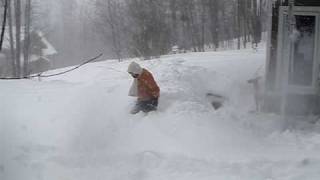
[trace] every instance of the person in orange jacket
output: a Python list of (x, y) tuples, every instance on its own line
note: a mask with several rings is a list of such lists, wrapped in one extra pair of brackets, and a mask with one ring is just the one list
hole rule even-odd
[(128, 73), (134, 78), (134, 81), (131, 87), (129, 92), (129, 96), (137, 97), (137, 101), (135, 106), (131, 111), (132, 115), (138, 113), (142, 111), (146, 113), (148, 112), (157, 110), (159, 95), (160, 97), (160, 89), (155, 80), (154, 79), (153, 75), (147, 70), (141, 67), (138, 63), (134, 62), (133, 62), (129, 65), (128, 69)]

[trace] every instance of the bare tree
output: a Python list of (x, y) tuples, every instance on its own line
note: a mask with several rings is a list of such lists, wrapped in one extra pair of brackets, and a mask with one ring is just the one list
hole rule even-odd
[(171, 44), (173, 45), (177, 45), (179, 36), (178, 27), (178, 4), (177, 0), (172, 0), (168, 3), (170, 3), (169, 7), (171, 15)]
[(7, 57), (7, 59), (11, 60), (11, 66), (12, 74), (15, 78), (16, 77), (18, 76), (17, 67), (17, 63), (15, 55), (14, 39), (13, 28), (13, 18), (12, 5), (13, 7), (12, 1), (14, 0), (9, 0), (8, 13), (8, 19), (9, 33), (10, 51), (10, 57)]
[(169, 25), (166, 19), (166, 11), (167, 7), (165, 2), (161, 0), (128, 0), (129, 13), (130, 21), (134, 27), (132, 34), (132, 53), (138, 56), (142, 55), (146, 60), (152, 57), (156, 57), (162, 54), (166, 54), (170, 48), (170, 40)]
[[(88, 47), (86, 42), (90, 41), (90, 37), (93, 32), (99, 36), (104, 48), (108, 49), (110, 54), (120, 60), (129, 56), (143, 56), (147, 58), (169, 53), (171, 48), (176, 45), (187, 51), (204, 51), (206, 46), (216, 50), (221, 46), (228, 48), (239, 48), (246, 47), (247, 42), (259, 42), (259, 37), (262, 31), (259, 25), (262, 19), (254, 16), (255, 12), (259, 12), (259, 0), (153, 0), (57, 0), (53, 2), (49, 0), (33, 0), (38, 1), (42, 4), (55, 4), (59, 7), (57, 13), (53, 16), (61, 21), (56, 22), (57, 26), (53, 26), (50, 35), (52, 41), (56, 46), (59, 52), (59, 59), (79, 59), (89, 52), (90, 47)], [(93, 4), (94, 8), (90, 9), (89, 13), (95, 12), (89, 18), (83, 18), (84, 12), (88, 10), (87, 5), (91, 6)], [(73, 64), (64, 60), (65, 65)], [(89, 23), (94, 21), (94, 26)]]
[[(253, 6), (251, 11), (252, 13), (251, 12), (252, 32), (253, 41), (252, 43), (255, 48), (261, 40), (262, 32), (261, 14), (261, 7), (260, 7), (259, 8), (256, 0), (252, 0), (252, 4)], [(262, 3), (260, 3), (260, 5), (261, 6)]]
[(208, 10), (210, 25), (210, 30), (212, 38), (212, 41), (214, 45), (214, 49), (215, 51), (218, 47), (219, 49), (219, 32), (220, 28), (219, 23), (219, 11), (220, 7), (219, 0), (208, 0)]
[(101, 32), (109, 34), (110, 33), (112, 41), (112, 49), (119, 61), (121, 61), (122, 60), (123, 52), (125, 48), (122, 42), (122, 36), (124, 29), (124, 24), (123, 3), (117, 0), (99, 0), (96, 2), (97, 12), (98, 17), (97, 24)]
[(29, 75), (29, 71), (28, 67), (30, 52), (30, 45), (31, 41), (30, 36), (31, 18), (31, 0), (27, 0), (25, 7), (25, 22), (24, 39), (24, 53), (23, 51), (24, 57), (23, 69), (24, 71), (24, 76), (28, 76)]
[(2, 51), (4, 36), (5, 32), (5, 28), (7, 19), (8, 3), (8, 0), (4, 0), (4, 11), (2, 25), (1, 32), (0, 47), (0, 51)]
[(15, 14), (15, 27), (16, 43), (15, 53), (16, 59), (15, 57), (17, 69), (17, 76), (20, 77), (21, 77), (21, 0), (14, 0)]

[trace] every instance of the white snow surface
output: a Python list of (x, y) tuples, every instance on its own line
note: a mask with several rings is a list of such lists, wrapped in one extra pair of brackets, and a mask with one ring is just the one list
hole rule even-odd
[[(125, 72), (131, 60), (123, 62), (109, 61), (92, 63), (78, 70), (65, 75), (42, 80), (0, 81), (0, 111), (0, 180), (174, 180), (318, 180), (320, 176), (320, 125), (307, 123), (302, 120), (293, 124), (292, 128), (283, 131), (283, 121), (277, 115), (249, 112), (254, 108), (253, 89), (247, 82), (258, 70), (264, 69), (265, 51), (240, 50), (236, 51), (194, 53), (171, 55), (154, 60), (138, 62), (153, 73), (161, 89), (159, 111), (147, 114), (142, 113), (135, 115), (128, 114), (134, 103), (134, 98), (126, 96), (133, 79)], [(220, 110), (214, 110), (204, 95), (209, 92), (224, 95), (228, 99)]]

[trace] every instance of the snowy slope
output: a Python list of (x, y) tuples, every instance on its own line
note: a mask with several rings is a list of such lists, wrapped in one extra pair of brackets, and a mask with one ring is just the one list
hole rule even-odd
[[(128, 180), (166, 180), (170, 179), (183, 180), (281, 180), (316, 179), (320, 178), (320, 124), (301, 123), (298, 127), (283, 132), (281, 119), (275, 115), (249, 113), (254, 107), (251, 86), (246, 81), (263, 68), (265, 51), (242, 50), (236, 51), (197, 53), (174, 55), (138, 63), (152, 71), (161, 88), (161, 98), (158, 111), (146, 115), (142, 113), (134, 116), (128, 113), (135, 100), (126, 95), (133, 79), (125, 72), (130, 61), (123, 62), (111, 61), (92, 63), (74, 72), (58, 77), (43, 80), (1, 81), (0, 126), (1, 140), (0, 155), (0, 179), (7, 180)], [(216, 111), (212, 108), (205, 95), (207, 92), (218, 93), (228, 98), (224, 107)]]

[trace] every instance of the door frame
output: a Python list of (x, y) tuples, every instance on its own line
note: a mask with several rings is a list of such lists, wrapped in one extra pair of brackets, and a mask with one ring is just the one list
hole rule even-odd
[[(316, 20), (315, 42), (314, 47), (315, 47), (314, 54), (313, 70), (312, 85), (310, 86), (290, 85), (288, 81), (288, 93), (301, 94), (315, 94), (318, 92), (319, 76), (320, 52), (320, 13), (320, 7), (296, 6), (294, 9), (294, 15), (298, 15), (315, 16)], [(284, 64), (291, 64), (289, 63), (285, 63), (285, 61), (289, 61), (289, 57), (285, 53), (287, 46), (284, 45), (285, 38), (284, 35), (286, 27), (285, 20), (285, 15), (288, 11), (288, 6), (281, 6), (279, 12), (278, 38), (277, 57), (276, 84), (277, 90), (283, 88), (283, 75), (289, 75), (289, 67), (284, 67)], [(290, 78), (286, 78), (287, 80)], [(293, 53), (295, 52), (290, 52)]]

